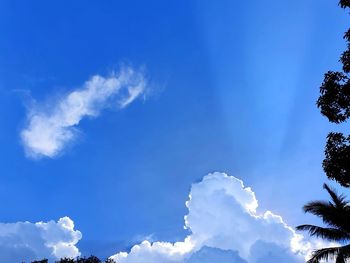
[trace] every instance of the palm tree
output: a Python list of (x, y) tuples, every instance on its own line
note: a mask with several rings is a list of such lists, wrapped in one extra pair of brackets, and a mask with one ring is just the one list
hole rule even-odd
[(326, 184), (323, 185), (331, 197), (331, 201), (313, 201), (306, 204), (303, 208), (304, 212), (313, 214), (321, 218), (328, 227), (323, 227), (312, 225), (301, 225), (296, 228), (298, 230), (308, 231), (310, 235), (330, 241), (335, 241), (344, 244), (341, 246), (324, 248), (316, 250), (312, 253), (312, 258), (306, 262), (309, 263), (318, 263), (323, 260), (335, 259), (335, 263), (346, 263), (349, 258), (350, 260), (350, 244), (345, 244), (350, 241), (350, 202), (345, 199), (345, 196), (338, 194)]

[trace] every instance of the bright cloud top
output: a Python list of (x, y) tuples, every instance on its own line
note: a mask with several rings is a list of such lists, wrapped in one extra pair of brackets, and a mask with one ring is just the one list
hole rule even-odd
[(146, 85), (146, 81), (142, 73), (136, 71), (130, 67), (121, 69), (119, 73), (112, 74), (108, 77), (103, 77), (99, 75), (94, 76), (84, 84), (82, 88), (73, 91), (55, 102), (48, 107), (40, 108), (35, 106), (30, 109), (28, 115), (28, 124), (21, 132), (21, 138), (28, 156), (33, 158), (48, 157), (54, 157), (60, 153), (70, 141), (71, 143), (77, 135), (77, 126), (84, 117), (97, 117), (104, 108), (115, 105), (120, 108), (124, 108), (145, 92)]
[(191, 233), (184, 241), (175, 243), (161, 242), (152, 243), (145, 241), (133, 247), (129, 253), (121, 252), (111, 257), (119, 263), (171, 263), (216, 262), (220, 259), (224, 262), (241, 263), (283, 262), (290, 263), (304, 262), (311, 250), (322, 245), (314, 241), (307, 241), (284, 222), (282, 218), (269, 211), (262, 213), (257, 213), (258, 202), (254, 193), (249, 187), (244, 187), (243, 182), (237, 178), (216, 172), (205, 176), (201, 182), (192, 185), (191, 191), (186, 205), (189, 211), (185, 218), (185, 228), (189, 229)]
[(80, 255), (80, 253), (76, 245), (82, 237), (81, 231), (74, 230), (74, 223), (69, 217), (63, 217), (56, 222), (54, 221), (33, 223), (27, 222), (7, 223), (9, 224), (0, 223), (0, 262), (29, 262), (34, 259), (40, 259), (47, 258), (53, 260), (63, 257), (76, 257)]
[[(333, 244), (326, 244), (318, 240), (307, 240), (286, 224), (281, 217), (269, 211), (262, 213), (257, 212), (258, 202), (252, 189), (244, 186), (241, 180), (223, 173), (216, 172), (205, 176), (201, 182), (193, 184), (190, 192), (189, 199), (186, 203), (189, 212), (185, 217), (185, 228), (189, 229), (190, 233), (183, 241), (174, 243), (166, 242), (154, 242), (144, 241), (140, 244), (133, 246), (129, 252), (120, 252), (110, 257), (118, 263), (211, 263), (215, 262), (226, 263), (303, 263), (313, 249), (335, 245)], [(74, 229), (74, 223), (69, 217), (63, 217), (57, 221), (41, 222), (36, 223), (22, 222), (8, 224), (0, 223), (0, 262), (19, 262), (45, 258), (56, 260), (63, 257), (78, 257), (80, 253), (76, 245), (82, 237), (81, 232)]]

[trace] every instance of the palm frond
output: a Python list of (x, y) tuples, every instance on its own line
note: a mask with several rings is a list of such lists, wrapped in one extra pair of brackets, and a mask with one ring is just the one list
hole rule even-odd
[(316, 250), (312, 253), (312, 257), (306, 262), (309, 263), (319, 263), (323, 260), (327, 261), (336, 257), (339, 252), (339, 247), (328, 247), (330, 248), (325, 248)]
[(336, 206), (330, 202), (322, 201), (313, 201), (306, 204), (303, 208), (304, 212), (313, 214), (321, 218), (323, 221), (325, 223), (332, 227), (338, 228), (350, 233), (350, 210), (348, 205), (340, 207)]
[(314, 236), (332, 241), (345, 241), (350, 240), (350, 234), (339, 229), (335, 228), (325, 228), (313, 225), (309, 225), (305, 224), (306, 225), (300, 225), (296, 227), (297, 230), (304, 231), (308, 231), (310, 235), (310, 236)]
[(346, 263), (346, 260), (350, 258), (350, 245), (345, 245), (347, 246), (333, 247), (325, 248), (317, 250), (314, 251), (310, 260), (307, 261), (307, 263), (319, 263), (323, 260), (328, 261), (331, 259), (335, 259), (337, 263)]
[(331, 188), (326, 184), (325, 183), (323, 187), (324, 187), (331, 197), (336, 207), (342, 208), (346, 206), (348, 203), (349, 202), (345, 200), (345, 196), (343, 195), (338, 195), (335, 190)]
[(346, 263), (345, 259), (343, 254), (338, 254), (337, 258), (336, 259), (335, 263)]
[(346, 259), (350, 259), (350, 244), (348, 245), (346, 245), (341, 247), (339, 253), (344, 257), (345, 261)]

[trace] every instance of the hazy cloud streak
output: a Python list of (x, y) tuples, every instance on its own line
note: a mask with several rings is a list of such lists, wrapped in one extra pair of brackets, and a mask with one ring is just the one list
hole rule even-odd
[(144, 93), (146, 86), (146, 81), (143, 74), (129, 67), (123, 68), (117, 73), (112, 74), (106, 78), (99, 75), (95, 75), (80, 88), (69, 93), (62, 98), (55, 101), (48, 107), (39, 107), (35, 105), (29, 109), (27, 126), (21, 132), (21, 138), (26, 151), (27, 156), (34, 158), (47, 157), (55, 157), (64, 150), (65, 146), (76, 138), (78, 133), (77, 126), (82, 119), (88, 117), (97, 117), (104, 108), (111, 107), (125, 108), (127, 106)]

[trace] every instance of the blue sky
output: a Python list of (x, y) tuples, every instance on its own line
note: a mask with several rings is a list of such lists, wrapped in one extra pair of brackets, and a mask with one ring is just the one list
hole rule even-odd
[[(329, 125), (315, 107), (319, 86), (326, 70), (339, 68), (338, 58), (345, 45), (342, 36), (347, 28), (347, 14), (338, 7), (336, 1), (317, 0), (277, 1), (138, 1), (31, 1), (1, 0), (0, 5), (0, 157), (1, 163), (0, 170), (0, 222), (11, 223), (22, 221), (46, 222), (68, 216), (83, 235), (77, 246), (83, 255), (95, 254), (104, 257), (129, 248), (147, 238), (171, 242), (184, 240), (190, 230), (183, 230), (184, 216), (189, 212), (185, 204), (192, 184), (200, 182), (209, 172), (220, 171), (241, 179), (245, 185), (252, 187), (259, 201), (258, 211), (270, 210), (281, 216), (291, 226), (315, 220), (302, 214), (301, 207), (306, 201), (326, 197), (321, 187), (326, 178), (321, 169), (325, 137), (329, 131), (342, 128)], [(99, 116), (85, 116), (75, 127), (79, 129), (76, 138), (68, 142), (56, 156), (37, 158), (29, 155), (20, 133), (27, 128), (32, 110), (47, 114), (68, 94), (83, 87), (85, 82), (95, 75), (108, 78), (125, 67), (141, 74), (146, 87), (142, 94), (125, 107), (118, 107), (111, 102), (99, 104)]]

